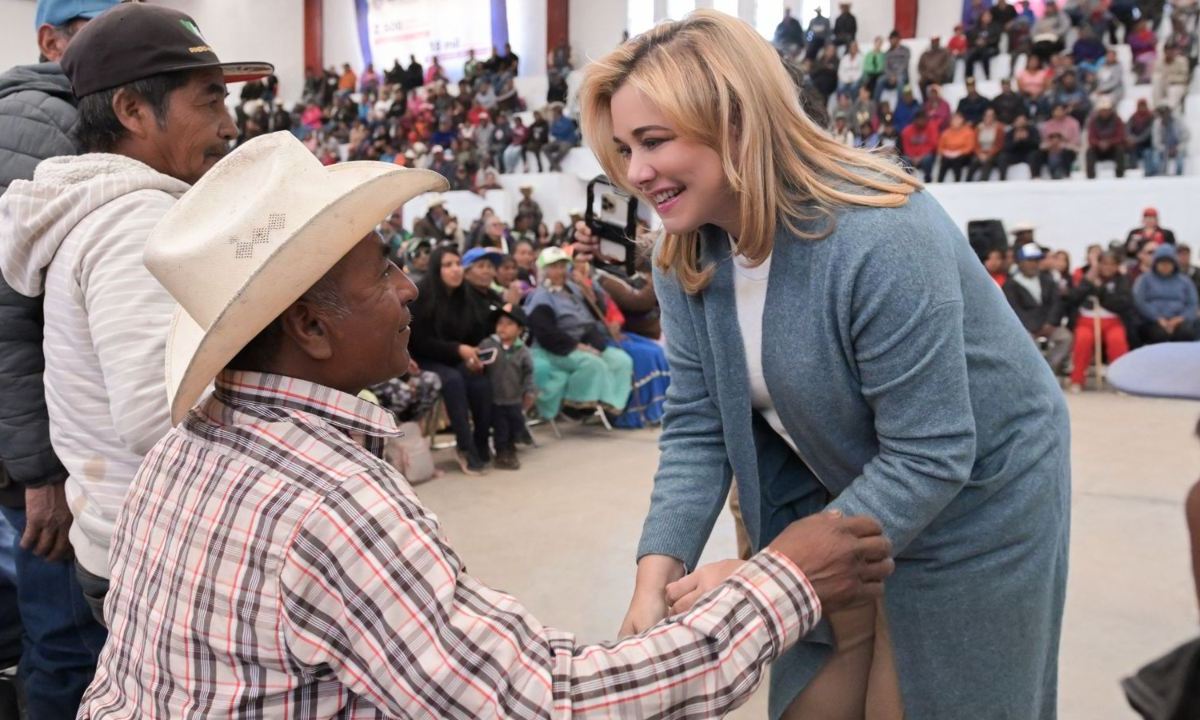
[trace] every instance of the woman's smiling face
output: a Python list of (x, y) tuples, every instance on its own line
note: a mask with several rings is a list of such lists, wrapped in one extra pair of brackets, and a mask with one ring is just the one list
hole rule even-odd
[(682, 137), (658, 107), (642, 92), (625, 84), (613, 94), (611, 104), (613, 140), (627, 163), (626, 174), (627, 182), (638, 190), (661, 217), (666, 232), (678, 234), (693, 231), (706, 224), (715, 224), (732, 233), (737, 234), (738, 203), (726, 179), (719, 153), (712, 147)]

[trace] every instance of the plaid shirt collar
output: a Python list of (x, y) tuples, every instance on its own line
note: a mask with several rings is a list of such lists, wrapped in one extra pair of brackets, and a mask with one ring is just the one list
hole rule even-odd
[(361, 433), (373, 438), (385, 438), (402, 434), (393, 414), (380, 406), (338, 390), (300, 379), (279, 375), (251, 372), (225, 370), (216, 378), (214, 398), (235, 411), (247, 411), (253, 414), (282, 417), (299, 413), (316, 417), (348, 433)]

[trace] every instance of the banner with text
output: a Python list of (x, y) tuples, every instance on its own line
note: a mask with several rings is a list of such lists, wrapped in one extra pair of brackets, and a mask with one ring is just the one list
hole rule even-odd
[(470, 50), (475, 50), (478, 58), (482, 61), (491, 55), (493, 35), (491, 0), (440, 0), (436, 3), (425, 0), (358, 0), (359, 35), (364, 62), (373, 62), (379, 72), (389, 69), (397, 59), (404, 68), (408, 66), (411, 54), (428, 70), (435, 55), (445, 70), (446, 76), (452, 81), (462, 77), (462, 68)]

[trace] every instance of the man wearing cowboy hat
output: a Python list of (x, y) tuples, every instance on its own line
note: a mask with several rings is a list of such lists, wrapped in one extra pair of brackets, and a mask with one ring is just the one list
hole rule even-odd
[(148, 453), (118, 520), (112, 556), (113, 584), (107, 607), (112, 632), (78, 717), (211, 717), (251, 711), (263, 718), (365, 717), (508, 718), (666, 715), (679, 718), (721, 715), (749, 697), (767, 664), (814, 626), (821, 612), (882, 592), (879, 581), (891, 571), (890, 548), (873, 520), (825, 514), (796, 523), (690, 610), (616, 646), (581, 646), (571, 634), (546, 628), (515, 600), (474, 580), (404, 478), (373, 451), (399, 430), (391, 414), (357, 397), (359, 390), (407, 369), (410, 311), (417, 288), (382, 255), (373, 228), (380, 217), (418, 194), (447, 186), (439, 175), (376, 162), (351, 162), (325, 168), (290, 134), (278, 133), (251, 140), (209, 173), (165, 215), (146, 246), (145, 265), (179, 302), (167, 343), (167, 385), (174, 428)]
[(543, 217), (542, 210), (539, 203), (533, 199), (533, 185), (526, 183), (520, 186), (519, 190), (522, 198), (518, 203), (516, 217), (518, 220), (523, 217), (527, 218), (530, 229), (536, 234), (537, 227), (541, 224)]
[(269, 63), (222, 64), (191, 18), (171, 9), (143, 4), (121, 4), (99, 15), (78, 32), (60, 62), (79, 100), (76, 133), (85, 155), (47, 159), (38, 166), (32, 181), (15, 181), (0, 201), (0, 268), (9, 286), (29, 297), (45, 294), (46, 396), (52, 443), (68, 474), (64, 491), (74, 519), (69, 535), (83, 591), (98, 618), (107, 581), (109, 547), (114, 520), (143, 455), (169, 428), (160, 360), (172, 305), (170, 295), (142, 268), (141, 257), (148, 232), (181, 195), (225, 154), (237, 131), (224, 105), (225, 83), (263, 77), (273, 70)]
[(431, 198), (428, 203), (426, 214), (415, 222), (413, 228), (413, 237), (431, 239), (435, 245), (446, 240), (456, 240), (454, 233), (448, 231), (451, 218), (445, 207), (445, 199), (438, 195)]

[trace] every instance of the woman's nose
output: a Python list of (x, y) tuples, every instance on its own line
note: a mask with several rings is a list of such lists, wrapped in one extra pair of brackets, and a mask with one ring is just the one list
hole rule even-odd
[(636, 152), (631, 154), (627, 171), (627, 180), (629, 184), (638, 187), (643, 187), (652, 182), (656, 174), (652, 166), (646, 162)]

